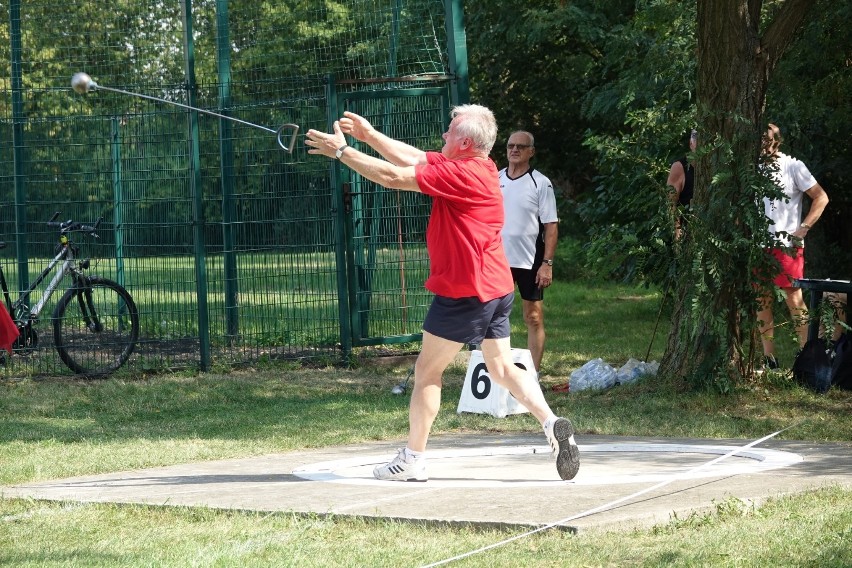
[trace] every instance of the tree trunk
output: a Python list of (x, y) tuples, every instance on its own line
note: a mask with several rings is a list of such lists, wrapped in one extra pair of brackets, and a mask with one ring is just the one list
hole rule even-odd
[(753, 332), (757, 293), (753, 284), (755, 268), (763, 261), (761, 244), (766, 240), (766, 223), (760, 203), (761, 183), (757, 170), (761, 135), (766, 127), (763, 112), (770, 73), (803, 21), (812, 2), (808, 0), (786, 0), (760, 38), (762, 2), (754, 0), (698, 0), (698, 74), (697, 87), (699, 146), (697, 152), (695, 186), (691, 215), (687, 220), (687, 238), (678, 244), (678, 275), (674, 287), (674, 305), (671, 330), (666, 351), (661, 362), (661, 372), (724, 388), (751, 372), (755, 345)]

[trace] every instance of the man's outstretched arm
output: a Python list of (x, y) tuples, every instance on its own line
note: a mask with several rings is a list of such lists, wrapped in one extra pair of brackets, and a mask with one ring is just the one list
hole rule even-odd
[(340, 125), (337, 121), (333, 124), (334, 132), (330, 134), (320, 132), (312, 129), (307, 132), (305, 144), (310, 147), (308, 154), (319, 154), (332, 158), (339, 157), (341, 162), (362, 176), (387, 188), (420, 192), (416, 178), (414, 165), (396, 165), (390, 162), (366, 154), (348, 146)]
[(412, 166), (426, 162), (425, 152), (403, 142), (391, 138), (377, 131), (368, 120), (356, 114), (346, 111), (339, 122), (342, 132), (350, 135), (358, 140), (367, 144), (375, 150), (388, 161), (397, 166)]

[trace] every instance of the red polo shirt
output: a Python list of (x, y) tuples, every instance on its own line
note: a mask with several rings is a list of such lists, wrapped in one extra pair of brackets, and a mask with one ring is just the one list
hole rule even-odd
[(514, 291), (514, 285), (501, 240), (501, 232), (504, 221), (503, 203), (497, 168), (491, 159), (469, 158), (450, 160), (437, 152), (427, 152), (427, 164), (415, 167), (417, 183), (422, 193), (433, 198), (432, 210), (426, 234), (427, 249), (430, 257), (430, 275), (425, 284), (425, 288), (438, 295), (451, 298), (476, 297), (483, 302), (504, 296)]

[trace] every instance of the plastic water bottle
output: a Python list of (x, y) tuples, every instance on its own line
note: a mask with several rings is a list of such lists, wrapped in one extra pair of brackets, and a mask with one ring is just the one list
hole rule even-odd
[(616, 383), (616, 370), (604, 362), (601, 358), (596, 358), (588, 362), (571, 374), (569, 383), (571, 391), (591, 389), (604, 389), (609, 388)]

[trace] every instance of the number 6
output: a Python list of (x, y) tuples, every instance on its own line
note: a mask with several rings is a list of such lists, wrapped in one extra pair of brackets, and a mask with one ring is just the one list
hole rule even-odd
[(491, 389), (491, 380), (487, 373), (487, 369), (485, 363), (479, 363), (474, 369), (471, 379), (471, 391), (474, 397), (480, 400), (484, 400), (489, 396)]

